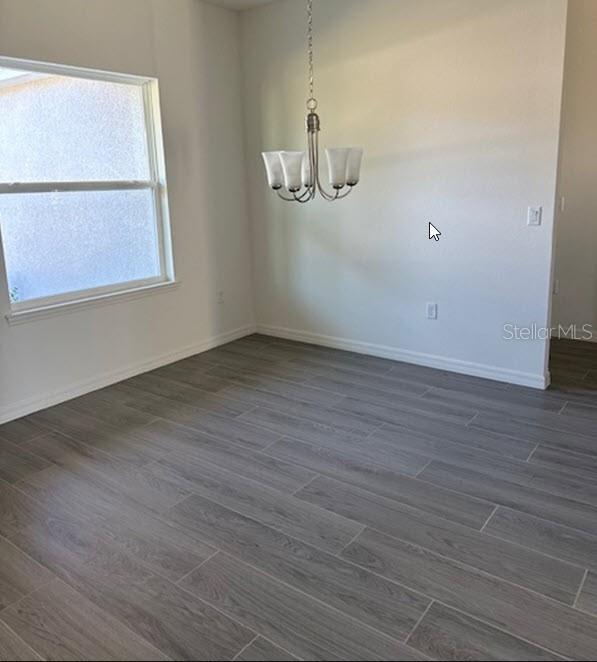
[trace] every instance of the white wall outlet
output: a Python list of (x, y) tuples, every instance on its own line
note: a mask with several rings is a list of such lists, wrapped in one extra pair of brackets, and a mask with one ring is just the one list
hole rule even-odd
[(437, 319), (438, 313), (438, 307), (437, 303), (428, 302), (426, 306), (426, 313), (427, 319), (431, 319), (433, 320)]
[(220, 290), (216, 292), (216, 302), (219, 304), (223, 304), (224, 302), (224, 292)]
[(565, 197), (563, 196), (561, 196), (560, 201), (560, 212), (564, 212), (565, 210)]
[(527, 226), (540, 226), (542, 221), (542, 206), (536, 207), (528, 207), (527, 218)]

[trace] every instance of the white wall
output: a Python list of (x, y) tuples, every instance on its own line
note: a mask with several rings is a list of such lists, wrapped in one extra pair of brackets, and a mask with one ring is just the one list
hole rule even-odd
[[(351, 198), (331, 205), (322, 201), (303, 206), (280, 202), (266, 187), (259, 154), (260, 150), (303, 148), (304, 103), (306, 95), (305, 3), (288, 0), (243, 12), (241, 21), (247, 167), (252, 222), (257, 320), (263, 330), (537, 386), (545, 385), (546, 341), (503, 341), (502, 328), (505, 323), (546, 326), (548, 319), (552, 237), (566, 13), (564, 0), (315, 0), (315, 75), (324, 146), (361, 145), (366, 149), (361, 182)], [(543, 205), (543, 225), (538, 229), (525, 227), (528, 205)], [(439, 303), (439, 320), (425, 320), (425, 302)], [(438, 243), (426, 238), (429, 219), (444, 233)]]
[(558, 194), (565, 197), (564, 210), (557, 215), (555, 278), (559, 281), (559, 293), (553, 297), (553, 324), (567, 326), (576, 324), (580, 335), (584, 324), (592, 324), (593, 340), (597, 340), (597, 110), (597, 2), (593, 0), (570, 0), (568, 18), (559, 176)]
[[(160, 363), (205, 348), (215, 337), (221, 340), (252, 328), (253, 320), (249, 239), (245, 195), (241, 113), (238, 14), (195, 0), (0, 0), (0, 55), (159, 77), (176, 271), (181, 283), (177, 289), (135, 300), (97, 307), (10, 327), (2, 316), (9, 310), (5, 282), (0, 284), (0, 422)], [(216, 291), (224, 290), (225, 304), (216, 304)]]
[[(545, 342), (506, 342), (501, 339), (503, 322), (546, 324), (548, 311), (549, 271), (566, 0), (316, 0), (316, 79), (325, 145), (362, 144), (366, 150), (362, 182), (352, 198), (334, 205), (316, 203), (299, 208), (281, 203), (266, 189), (259, 154), (262, 149), (302, 147), (305, 93), (304, 2), (284, 0), (238, 15), (196, 0), (0, 0), (0, 55), (160, 77), (160, 83), (174, 249), (180, 287), (172, 291), (12, 326), (0, 318), (0, 422), (202, 348), (253, 328), (249, 226), (246, 218), (241, 107), (243, 102), (257, 314), (263, 329), (470, 372), (541, 385), (545, 374)], [(544, 226), (526, 229), (523, 218), (528, 204), (544, 204)], [(439, 244), (426, 240), (427, 220), (431, 220), (444, 232)], [(439, 302), (439, 319), (433, 323), (424, 319), (425, 302)], [(0, 314), (9, 311), (5, 283), (0, 283)], [(225, 304), (216, 304), (217, 290), (225, 291)]]

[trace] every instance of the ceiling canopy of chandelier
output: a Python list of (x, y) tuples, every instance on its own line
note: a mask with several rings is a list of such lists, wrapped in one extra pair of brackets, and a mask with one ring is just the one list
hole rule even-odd
[[(329, 182), (334, 192), (327, 192), (320, 182), (319, 159), (319, 142), (320, 120), (316, 111), (318, 103), (314, 96), (312, 19), (312, 0), (307, 0), (307, 45), (309, 84), (309, 96), (306, 103), (308, 113), (306, 119), (307, 141), (307, 151), (276, 151), (262, 152), (269, 186), (276, 191), (279, 197), (286, 201), (307, 202), (315, 198), (318, 192), (325, 200), (332, 201), (346, 197), (358, 183), (363, 150), (357, 147), (343, 148), (329, 148), (325, 150), (328, 164)], [(282, 193), (283, 186), (287, 194)]]

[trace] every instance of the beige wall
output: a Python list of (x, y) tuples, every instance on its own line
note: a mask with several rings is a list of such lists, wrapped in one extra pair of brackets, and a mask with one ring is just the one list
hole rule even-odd
[[(306, 95), (305, 3), (285, 0), (242, 13), (242, 40), (247, 168), (251, 204), (257, 321), (267, 331), (537, 386), (545, 385), (546, 341), (507, 341), (502, 338), (504, 323), (546, 326), (548, 318), (553, 220), (566, 12), (566, 0), (319, 0), (315, 2), (315, 75), (322, 125), (321, 141), (326, 146), (362, 145), (365, 149), (361, 184), (349, 199), (330, 205), (322, 201), (303, 206), (282, 203), (267, 189), (259, 155), (262, 149), (303, 149), (304, 104)], [(527, 206), (543, 205), (543, 226), (526, 227)], [(438, 243), (427, 239), (427, 221), (431, 221), (444, 233)], [(425, 319), (426, 302), (438, 302), (439, 318), (432, 322)]]
[(565, 205), (557, 219), (555, 277), (559, 284), (559, 293), (553, 296), (553, 322), (567, 327), (572, 324), (578, 325), (580, 334), (585, 323), (593, 326), (593, 340), (597, 340), (597, 0), (570, 0), (568, 18), (558, 193), (565, 198)]
[[(250, 258), (244, 182), (238, 31), (238, 14), (195, 0), (0, 0), (0, 55), (159, 77), (175, 260), (180, 286), (174, 290), (135, 300), (93, 308), (10, 327), (4, 320), (8, 305), (5, 282), (0, 287), (0, 422), (167, 360), (204, 348), (214, 337), (219, 338), (253, 323)], [(216, 291), (224, 291), (225, 304), (216, 304)]]

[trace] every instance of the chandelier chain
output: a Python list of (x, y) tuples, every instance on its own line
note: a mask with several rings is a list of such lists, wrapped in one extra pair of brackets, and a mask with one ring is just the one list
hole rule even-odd
[(314, 85), (313, 62), (313, 15), (312, 0), (307, 0), (307, 16), (308, 14), (307, 29), (308, 55), (309, 83), (309, 100), (314, 99)]

